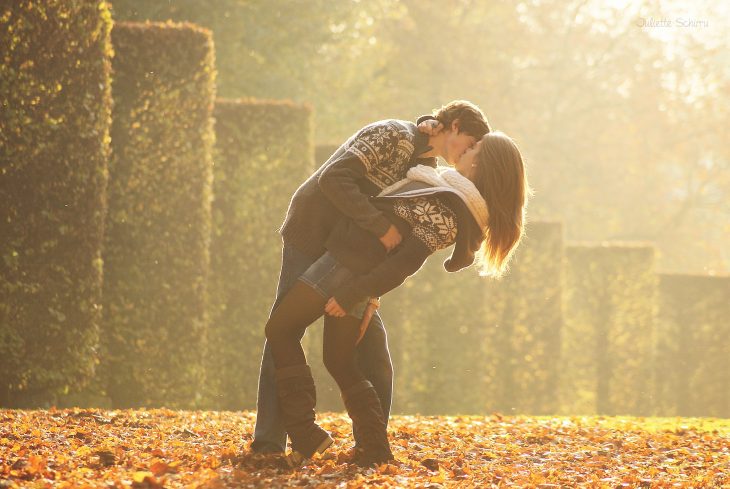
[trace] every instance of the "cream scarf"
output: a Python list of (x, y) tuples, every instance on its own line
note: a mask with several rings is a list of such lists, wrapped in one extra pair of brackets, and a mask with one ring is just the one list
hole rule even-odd
[(419, 181), (429, 184), (437, 190), (440, 188), (457, 194), (465, 204), (482, 230), (486, 229), (488, 221), (488, 209), (485, 201), (473, 183), (454, 169), (441, 167), (432, 167), (424, 165), (418, 165), (409, 169), (405, 178), (384, 189), (378, 196), (391, 195), (411, 181)]

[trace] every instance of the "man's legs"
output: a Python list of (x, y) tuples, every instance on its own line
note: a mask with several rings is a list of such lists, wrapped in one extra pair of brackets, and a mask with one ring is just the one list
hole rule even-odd
[(356, 359), (357, 365), (366, 379), (370, 381), (379, 397), (387, 425), (392, 402), (393, 380), (393, 368), (387, 342), (387, 334), (381, 317), (376, 310), (371, 320), (367, 330), (356, 350)]
[[(285, 452), (287, 435), (280, 417), (275, 378), (275, 368), (270, 347), (265, 341), (262, 359), (258, 387), (257, 413), (253, 444), (252, 442), (251, 449), (257, 452)], [(284, 245), (282, 252), (282, 264), (276, 296), (272, 311), (276, 308), (278, 303), (297, 281), (298, 277), (304, 273), (315, 260), (313, 260), (290, 246)]]

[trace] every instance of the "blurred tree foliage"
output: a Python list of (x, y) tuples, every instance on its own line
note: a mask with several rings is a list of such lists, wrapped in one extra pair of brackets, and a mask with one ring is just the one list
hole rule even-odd
[(271, 99), (287, 98), (316, 105), (317, 125), (322, 137), (329, 139), (345, 138), (371, 119), (367, 109), (369, 103), (377, 103), (385, 88), (374, 85), (374, 75), (390, 57), (376, 46), (377, 23), (387, 18), (400, 15), (402, 10), (390, 0), (371, 0), (367, 2), (334, 2), (327, 0), (283, 0), (269, 1), (231, 0), (213, 0), (206, 2), (191, 0), (150, 1), (146, 0), (115, 0), (113, 4), (113, 15), (116, 20), (188, 20), (209, 28), (214, 32), (218, 77), (218, 96), (225, 98), (251, 97)]
[(189, 20), (213, 29), (216, 42), (220, 95), (289, 98), (314, 105), (318, 142), (338, 143), (368, 121), (389, 117), (413, 118), (453, 98), (466, 98), (482, 106), (494, 126), (514, 135), (526, 154), (537, 195), (531, 210), (534, 217), (565, 219), (568, 239), (639, 239), (655, 241), (661, 250), (659, 268), (670, 271), (729, 271), (730, 259), (726, 244), (730, 235), (730, 164), (727, 126), (730, 89), (728, 36), (712, 36), (722, 15), (710, 2), (704, 2), (709, 27), (674, 27), (662, 30), (641, 26), (640, 18), (662, 18), (674, 2), (638, 1), (626, 5), (596, 0), (506, 0), (491, 2), (472, 0), (381, 0), (344, 2), (279, 0), (269, 2), (218, 0), (212, 2), (116, 0), (113, 15), (119, 20)]

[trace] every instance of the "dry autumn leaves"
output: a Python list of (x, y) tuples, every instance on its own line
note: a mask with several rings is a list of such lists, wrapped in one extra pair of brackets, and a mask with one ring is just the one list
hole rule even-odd
[(251, 412), (175, 411), (166, 409), (146, 410), (48, 410), (40, 411), (0, 410), (0, 487), (43, 488), (47, 487), (160, 488), (188, 487), (209, 488), (246, 487), (476, 487), (493, 488), (512, 487), (553, 489), (573, 487), (619, 488), (665, 488), (688, 487), (730, 488), (730, 420), (587, 417), (511, 417), (496, 415), (484, 417), (392, 417), (389, 432), (397, 463), (363, 470), (346, 463), (351, 442), (348, 419), (339, 413), (320, 416), (320, 422), (338, 439), (324, 456), (295, 471), (287, 468), (278, 455), (256, 456), (247, 453), (255, 417)]

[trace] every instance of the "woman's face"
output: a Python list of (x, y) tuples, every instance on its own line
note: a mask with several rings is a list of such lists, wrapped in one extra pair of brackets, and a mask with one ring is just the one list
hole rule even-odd
[(461, 175), (471, 180), (475, 172), (476, 168), (471, 165), (476, 164), (476, 156), (481, 148), (482, 140), (473, 145), (464, 152), (454, 167)]

